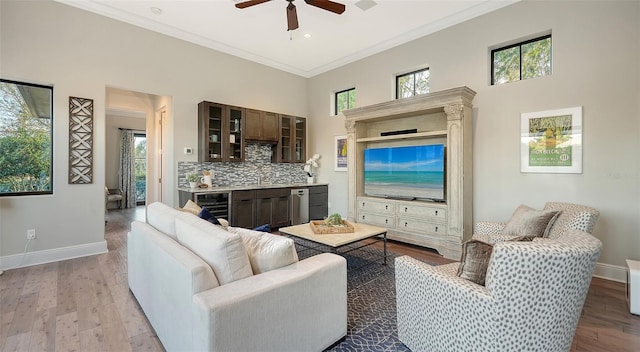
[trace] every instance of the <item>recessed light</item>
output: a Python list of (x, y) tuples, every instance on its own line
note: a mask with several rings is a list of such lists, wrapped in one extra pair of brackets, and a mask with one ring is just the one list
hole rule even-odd
[(162, 13), (162, 9), (157, 7), (150, 7), (150, 11), (154, 14), (156, 15), (160, 15)]
[(304, 38), (310, 38), (313, 36), (311, 34), (307, 33), (305, 35), (304, 33)]

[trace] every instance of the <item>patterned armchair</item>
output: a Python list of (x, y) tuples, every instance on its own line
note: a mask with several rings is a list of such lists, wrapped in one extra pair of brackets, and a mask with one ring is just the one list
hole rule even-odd
[(483, 351), (505, 352), (512, 351), (570, 351), (575, 332), (602, 244), (598, 239), (581, 230), (564, 227), (558, 238), (538, 238), (531, 242), (499, 242), (494, 245), (487, 270), (485, 287), (457, 276), (459, 262), (435, 267), (406, 256), (395, 259), (398, 335), (400, 340), (413, 351), (436, 351), (440, 352)]
[[(591, 207), (576, 204), (560, 202), (547, 202), (543, 210), (562, 210), (552, 226), (549, 233), (548, 238), (558, 238), (571, 229), (577, 229), (591, 234), (600, 213), (595, 209)], [(495, 243), (508, 240), (514, 236), (502, 235), (502, 231), (506, 224), (505, 222), (496, 222), (482, 221), (475, 223), (473, 238), (489, 243)]]

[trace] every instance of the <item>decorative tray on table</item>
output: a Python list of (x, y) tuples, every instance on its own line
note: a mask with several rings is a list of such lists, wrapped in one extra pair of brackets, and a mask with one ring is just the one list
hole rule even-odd
[(310, 226), (315, 234), (325, 234), (348, 233), (352, 233), (355, 231), (354, 226), (345, 220), (342, 220), (342, 225), (327, 225), (326, 221), (320, 220), (310, 221)]

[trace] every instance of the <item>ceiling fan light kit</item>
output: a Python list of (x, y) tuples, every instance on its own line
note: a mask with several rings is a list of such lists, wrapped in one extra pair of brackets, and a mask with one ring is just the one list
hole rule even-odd
[[(326, 10), (338, 14), (342, 14), (346, 9), (344, 4), (339, 3), (328, 0), (304, 0), (306, 4)], [(293, 2), (295, 0), (287, 0), (289, 3), (286, 9), (288, 29), (288, 31), (294, 30), (298, 28), (298, 21), (296, 8)], [(241, 9), (267, 2), (272, 0), (249, 0), (234, 4), (237, 8)]]

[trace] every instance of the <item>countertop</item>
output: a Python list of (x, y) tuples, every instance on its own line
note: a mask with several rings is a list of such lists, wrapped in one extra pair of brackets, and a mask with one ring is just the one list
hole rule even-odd
[(267, 189), (282, 188), (303, 188), (315, 186), (321, 186), (328, 185), (328, 183), (315, 183), (311, 184), (303, 183), (294, 183), (290, 184), (256, 184), (250, 185), (228, 186), (215, 186), (212, 188), (178, 188), (178, 191), (182, 191), (192, 193), (196, 193), (200, 194), (205, 193), (225, 193), (234, 191), (251, 190)]

